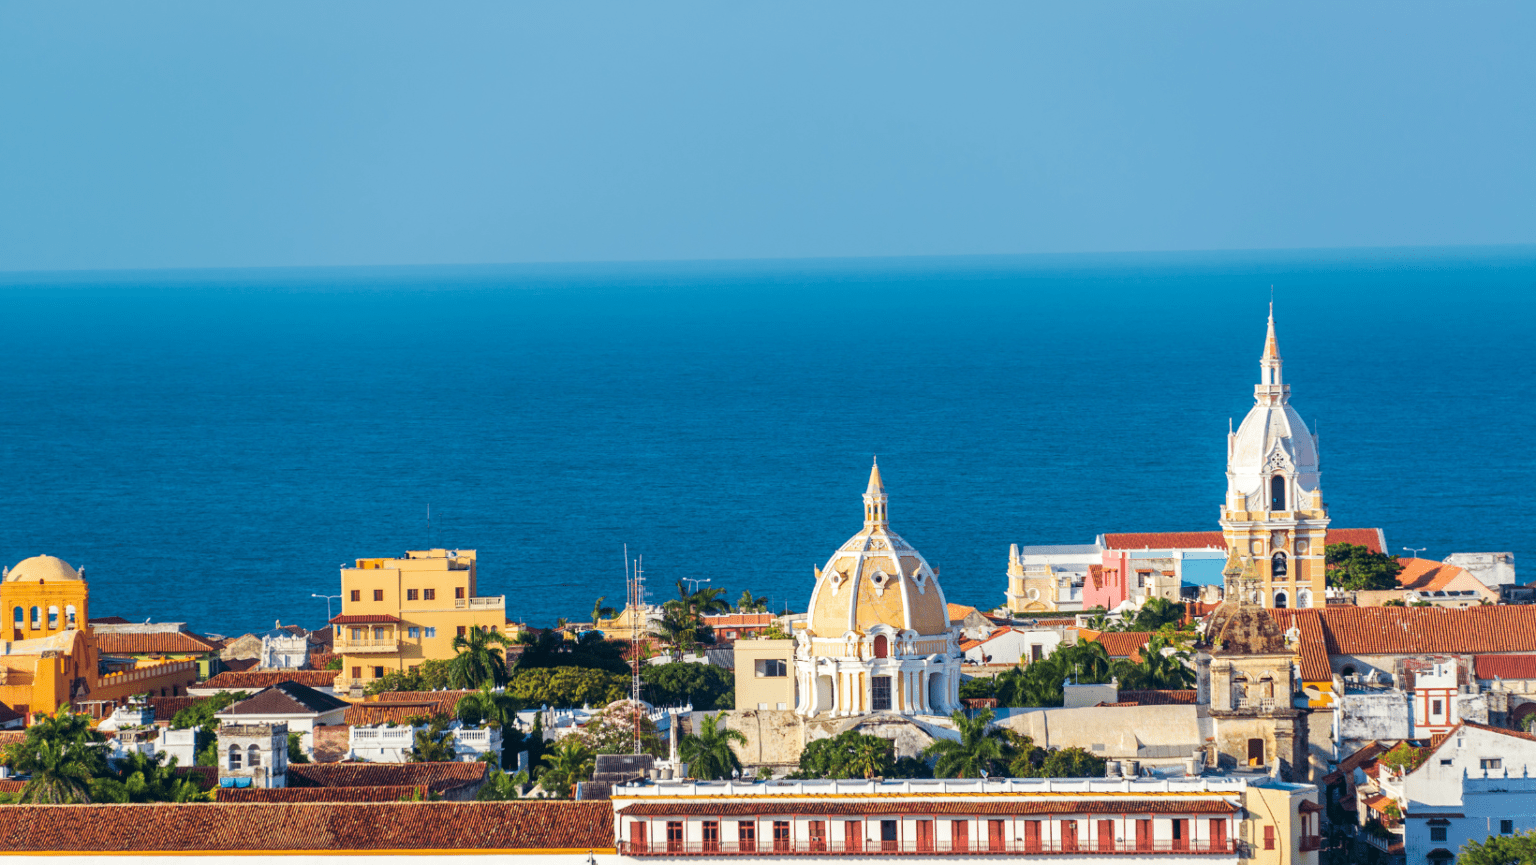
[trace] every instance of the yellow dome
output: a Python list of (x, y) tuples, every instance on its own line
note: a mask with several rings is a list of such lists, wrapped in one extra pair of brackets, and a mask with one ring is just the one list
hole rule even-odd
[(5, 582), (35, 582), (82, 581), (83, 577), (65, 561), (54, 556), (41, 555), (25, 559), (9, 570), (5, 578)]
[(910, 631), (919, 636), (941, 636), (948, 633), (949, 621), (946, 600), (931, 567), (913, 547), (889, 529), (886, 513), (886, 497), (877, 467), (872, 470), (869, 486), (865, 494), (865, 528), (840, 547), (820, 572), (811, 600), (807, 626), (814, 637), (839, 637), (850, 632), (864, 634), (877, 625), (885, 625), (898, 632)]

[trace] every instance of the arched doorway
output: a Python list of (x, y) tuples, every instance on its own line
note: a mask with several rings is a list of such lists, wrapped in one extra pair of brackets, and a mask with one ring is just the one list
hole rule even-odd
[(1282, 591), (1275, 592), (1274, 601), (1274, 607), (1278, 609), (1283, 609), (1288, 607), (1288, 596), (1286, 592)]
[(882, 635), (876, 637), (874, 641), (874, 657), (878, 659), (884, 659), (888, 657), (889, 653), (888, 641), (886, 637)]
[(930, 711), (938, 713), (945, 712), (947, 704), (947, 684), (945, 674), (941, 672), (933, 672), (927, 678), (927, 705)]

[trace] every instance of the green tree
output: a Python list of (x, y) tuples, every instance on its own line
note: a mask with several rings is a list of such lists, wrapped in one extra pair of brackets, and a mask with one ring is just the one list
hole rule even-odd
[(1036, 777), (1063, 778), (1103, 777), (1105, 769), (1106, 761), (1081, 748), (1074, 747), (1063, 749), (1049, 749), (1044, 759), (1031, 776)]
[(325, 665), (324, 669), (328, 671), (340, 671), (342, 667), (343, 658), (338, 655), (329, 659)]
[(1470, 840), (1464, 844), (1459, 852), (1457, 862), (1461, 865), (1529, 865), (1536, 862), (1536, 830), (1523, 833), (1505, 836), (1490, 836), (1483, 842)]
[(596, 713), (580, 733), (576, 734), (593, 754), (629, 754), (633, 752), (635, 727), (638, 721), (642, 751), (657, 757), (666, 757), (667, 747), (662, 741), (655, 724), (648, 716), (643, 706), (628, 700), (622, 700), (613, 703)]
[(451, 661), (442, 659), (423, 660), (416, 670), (390, 671), (380, 678), (370, 681), (364, 688), (365, 695), (373, 695), (384, 692), (441, 690), (449, 687)]
[(675, 662), (667, 664), (650, 664), (641, 666), (641, 678), (645, 686), (645, 695), (654, 706), (671, 706), (691, 703), (696, 710), (707, 711), (734, 708), (734, 676), (732, 672), (710, 664)]
[(1108, 682), (1115, 672), (1111, 660), (1101, 643), (1093, 641), (1059, 647), (1048, 656), (1029, 665), (1008, 670), (994, 678), (994, 695), (1003, 707), (1038, 707), (1061, 706), (1063, 701), (1063, 682), (1069, 680), (1086, 684)]
[(179, 775), (176, 771), (177, 759), (173, 757), (165, 764), (163, 752), (150, 755), (139, 752), (131, 752), (118, 762), (116, 767), (103, 776), (96, 778), (93, 787), (93, 802), (137, 803), (173, 802), (178, 803), (213, 801), (212, 791), (203, 791), (195, 780)]
[(1153, 597), (1147, 599), (1131, 618), (1129, 618), (1121, 629), (1125, 631), (1146, 632), (1158, 631), (1166, 626), (1178, 626), (1186, 613), (1182, 605), (1174, 601), (1160, 597)]
[(543, 756), (544, 769), (540, 777), (540, 785), (547, 792), (559, 798), (570, 799), (576, 783), (590, 779), (595, 765), (595, 754), (576, 736), (566, 736), (550, 751)]
[(1399, 588), (1397, 577), (1403, 568), (1396, 559), (1383, 553), (1372, 552), (1368, 547), (1351, 544), (1328, 544), (1325, 548), (1325, 564), (1327, 585), (1356, 591), (1387, 590)]
[(928, 779), (933, 777), (933, 768), (928, 762), (918, 757), (898, 757), (889, 777), (904, 779)]
[(1378, 762), (1393, 768), (1405, 774), (1413, 771), (1421, 766), (1428, 756), (1430, 749), (1414, 747), (1406, 742), (1400, 742), (1399, 744), (1379, 757)]
[(302, 733), (296, 731), (288, 733), (287, 744), (288, 763), (293, 764), (303, 764), (311, 762), (304, 752)]
[[(747, 738), (739, 731), (721, 726), (719, 715), (705, 715), (696, 734), (689, 734), (681, 738), (679, 745), (679, 758), (689, 764), (691, 776), (704, 780), (719, 780), (731, 778), (733, 772), (739, 772), (742, 768), (738, 757), (730, 746), (732, 742), (742, 745), (747, 744)], [(673, 722), (678, 722), (679, 718), (674, 717)]]
[(691, 593), (686, 590), (685, 581), (679, 580), (677, 586), (680, 599), (684, 601), (692, 612), (697, 615), (705, 615), (727, 613), (731, 611), (731, 605), (724, 598), (727, 591), (723, 588), (698, 588)]
[(449, 719), (441, 715), (432, 719), (428, 724), (414, 732), (414, 741), (411, 751), (410, 762), (424, 763), (429, 762), (453, 762), (456, 757), (453, 734), (447, 730)]
[(548, 706), (554, 708), (576, 708), (586, 705), (603, 706), (626, 697), (629, 692), (629, 677), (599, 670), (571, 667), (556, 667), (518, 671), (507, 689), (527, 706)]
[(528, 772), (518, 772), (513, 775), (498, 769), (490, 772), (485, 783), (476, 794), (476, 801), (509, 801), (521, 798), (521, 788), (529, 783)]
[(461, 688), (478, 688), (488, 684), (494, 686), (504, 685), (508, 679), (508, 670), (501, 646), (508, 645), (509, 641), (500, 631), (487, 628), (471, 627), (464, 633), (455, 635), (451, 644), (456, 654), (449, 662), (448, 675), (450, 686)]
[(574, 667), (594, 669), (623, 674), (628, 672), (631, 667), (625, 658), (628, 642), (607, 639), (601, 632), (593, 631), (584, 632), (573, 639), (567, 639), (564, 633), (551, 629), (538, 633), (526, 628), (518, 637), (518, 642), (524, 649), (516, 664), (517, 671), (561, 667)]
[(517, 714), (524, 706), (523, 702), (513, 695), (504, 691), (495, 691), (488, 687), (483, 687), (480, 691), (465, 695), (455, 705), (455, 715), (460, 721), (469, 726), (492, 726), (506, 729), (514, 726)]
[(924, 756), (934, 760), (934, 776), (944, 778), (976, 778), (991, 770), (993, 764), (1004, 756), (1001, 740), (988, 730), (995, 713), (989, 709), (979, 713), (973, 718), (968, 718), (964, 712), (957, 711), (950, 717), (960, 735), (960, 740), (938, 739), (925, 749)]
[(22, 804), (71, 804), (92, 802), (93, 781), (108, 774), (103, 744), (106, 738), (93, 729), (87, 716), (71, 713), (67, 704), (61, 704), (53, 715), (45, 715), (27, 729), (22, 742), (11, 745), (5, 751), (4, 763), (13, 770), (31, 776), (17, 798)]
[(607, 596), (599, 596), (594, 603), (592, 614), (592, 621), (594, 626), (603, 619), (612, 619), (617, 615), (618, 611), (616, 608), (602, 605)]
[(662, 605), (662, 615), (659, 621), (652, 623), (652, 632), (672, 647), (676, 656), (692, 651), (700, 643), (702, 626), (698, 614), (693, 611), (684, 600), (669, 600)]
[(1124, 661), (1116, 663), (1114, 671), (1123, 690), (1173, 689), (1185, 689), (1195, 687), (1195, 674), (1188, 662), (1192, 656), (1190, 651), (1174, 641), (1165, 633), (1154, 633), (1140, 652), (1141, 662)]
[(750, 590), (744, 590), (736, 605), (737, 613), (760, 613), (768, 611), (768, 600), (767, 596), (754, 597)]
[[(812, 741), (802, 750), (798, 770), (789, 777), (800, 779), (840, 779), (863, 778), (873, 772), (873, 776), (889, 777), (895, 765), (894, 744), (890, 740), (850, 730), (836, 736)], [(868, 765), (867, 758), (872, 754), (880, 754), (874, 766)]]

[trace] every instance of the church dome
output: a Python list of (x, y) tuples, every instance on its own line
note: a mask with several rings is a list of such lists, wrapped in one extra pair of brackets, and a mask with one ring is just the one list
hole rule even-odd
[(1227, 464), (1228, 486), (1228, 509), (1238, 511), (1286, 511), (1309, 507), (1320, 486), (1318, 441), (1289, 402), (1290, 388), (1282, 379), (1282, 361), (1278, 349), (1273, 312), (1271, 307), (1261, 365), (1261, 381), (1255, 388), (1255, 403), (1235, 433), (1229, 433)]
[(65, 561), (54, 556), (41, 555), (25, 559), (9, 570), (5, 577), (5, 582), (39, 582), (82, 581), (83, 577)]
[(817, 583), (810, 602), (808, 626), (813, 637), (840, 637), (850, 632), (865, 634), (881, 624), (897, 632), (910, 631), (919, 636), (943, 636), (949, 632), (947, 602), (932, 569), (917, 550), (888, 528), (886, 498), (877, 464), (873, 466), (865, 495), (865, 528), (840, 547), (817, 573)]

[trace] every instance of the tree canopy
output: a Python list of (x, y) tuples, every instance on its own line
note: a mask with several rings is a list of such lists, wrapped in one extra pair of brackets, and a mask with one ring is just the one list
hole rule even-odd
[(691, 702), (695, 710), (708, 711), (734, 708), (734, 673), (711, 664), (675, 662), (661, 665), (642, 665), (640, 673), (644, 685), (643, 694), (648, 701), (657, 706), (678, 706)]
[(1536, 862), (1536, 830), (1522, 833), (1504, 836), (1489, 836), (1483, 843), (1471, 839), (1462, 846), (1457, 861), (1463, 865), (1529, 865)]
[(463, 633), (454, 635), (451, 646), (456, 653), (454, 658), (449, 660), (447, 668), (449, 684), (456, 688), (480, 688), (484, 686), (500, 686), (505, 684), (510, 674), (502, 648), (510, 643), (507, 637), (499, 631), (486, 627), (470, 627)]
[(1325, 550), (1325, 561), (1327, 585), (1354, 591), (1389, 590), (1398, 588), (1397, 576), (1402, 570), (1402, 566), (1395, 558), (1383, 553), (1372, 552), (1368, 547), (1345, 543), (1326, 545)]
[(891, 775), (895, 765), (894, 743), (886, 739), (850, 730), (834, 737), (811, 741), (802, 751), (798, 770), (789, 777), (800, 779), (837, 779), (887, 777)]
[(528, 707), (576, 708), (584, 706), (604, 706), (629, 696), (629, 676), (597, 670), (573, 667), (557, 667), (521, 670), (514, 675), (507, 690)]
[(655, 724), (641, 706), (636, 718), (636, 704), (629, 700), (620, 700), (597, 712), (578, 735), (583, 743), (594, 754), (633, 754), (635, 725), (639, 721), (641, 750), (659, 758), (667, 757), (667, 746), (662, 740)]
[(721, 780), (730, 778), (743, 767), (730, 745), (734, 743), (745, 745), (748, 739), (739, 731), (727, 728), (721, 724), (722, 715), (704, 715), (698, 732), (685, 735), (679, 743), (679, 756), (682, 761), (688, 763), (690, 776), (704, 780)]

